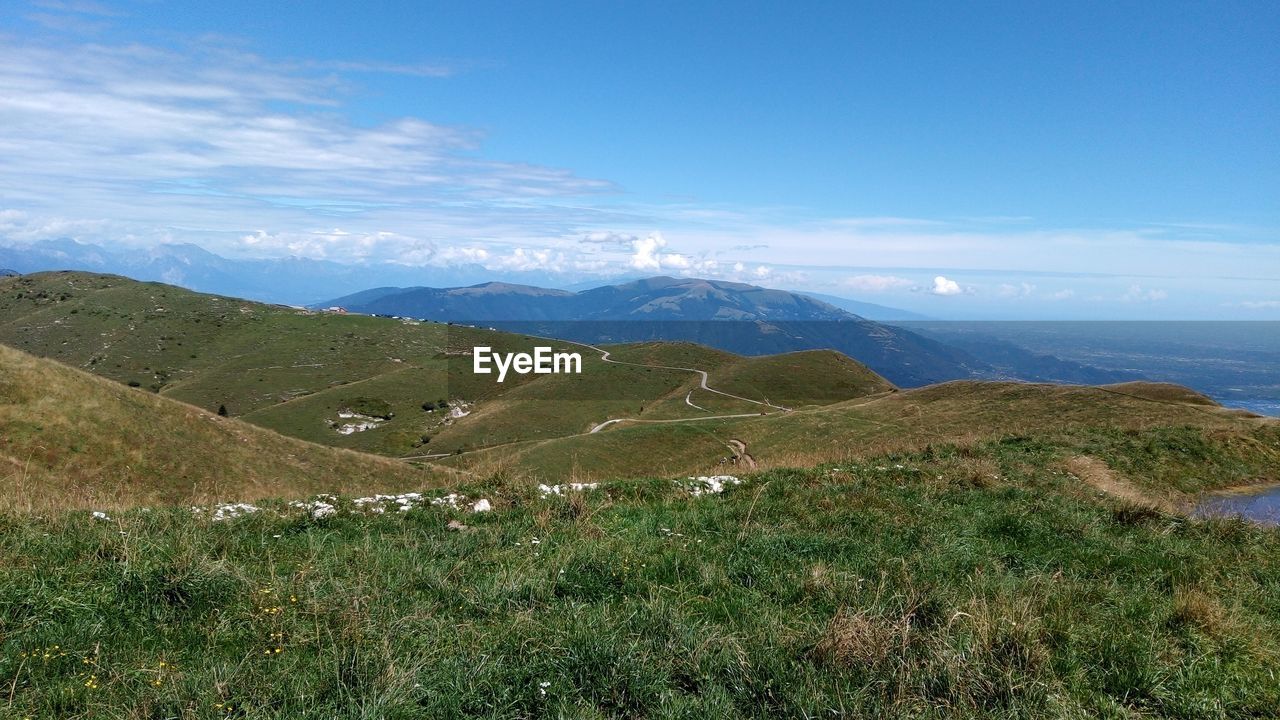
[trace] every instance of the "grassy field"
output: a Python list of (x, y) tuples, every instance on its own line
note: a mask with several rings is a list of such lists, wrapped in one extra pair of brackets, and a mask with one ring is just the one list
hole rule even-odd
[[(1227, 410), (1182, 387), (1144, 383), (1094, 387), (960, 382), (900, 392), (846, 357), (824, 351), (747, 359), (683, 343), (650, 343), (609, 348), (619, 362), (704, 368), (725, 392), (795, 408), (790, 413), (699, 390), (696, 373), (607, 363), (585, 351), (583, 376), (529, 376), (500, 386), (469, 372), (472, 345), (518, 350), (544, 341), (481, 329), (307, 313), (100, 276), (56, 274), (0, 282), (0, 339), (93, 372), (0, 347), (0, 718), (730, 718), (734, 717), (1275, 718), (1280, 696), (1280, 532), (1232, 520), (1189, 520), (1185, 510), (1201, 491), (1280, 481), (1280, 422)], [(436, 455), (430, 469), (334, 446)], [(256, 505), (222, 521), (211, 504), (238, 501)], [(379, 427), (342, 436), (335, 428), (358, 421)], [(420, 492), (371, 502), (356, 495)], [(594, 422), (629, 417), (592, 435)], [(736, 474), (707, 483), (688, 474)]]
[(43, 513), (73, 508), (106, 510), (143, 504), (202, 503), (298, 495), (307, 493), (434, 487), (452, 476), (443, 472), (422, 470), (385, 458), (311, 444), (48, 361), (0, 345), (0, 507)]
[[(528, 442), (442, 459), (442, 463), (483, 473), (513, 468), (535, 477), (552, 479), (588, 469), (592, 477), (641, 477), (664, 474), (720, 472), (733, 454), (728, 448), (733, 440), (743, 444), (758, 467), (803, 467), (884, 453), (917, 451), (939, 443), (974, 444), (1009, 435), (1026, 435), (1068, 441), (1091, 432), (1138, 432), (1157, 427), (1182, 427), (1211, 432), (1241, 444), (1261, 444), (1279, 462), (1274, 443), (1280, 423), (1226, 409), (1180, 387), (1146, 383), (1107, 388), (984, 382), (957, 382), (917, 389), (876, 394), (830, 405), (801, 408), (795, 412), (667, 425), (634, 423), (614, 425), (596, 434)], [(1190, 493), (1208, 486), (1247, 484), (1280, 478), (1273, 473), (1255, 478), (1234, 474), (1230, 483), (1189, 473), (1171, 479), (1161, 488)]]
[(1057, 441), (1020, 436), (862, 458), (806, 470), (769, 469), (717, 494), (690, 492), (699, 482), (653, 479), (604, 483), (599, 489), (544, 498), (519, 478), (479, 478), (461, 491), (493, 500), (493, 512), (473, 514), (439, 507), (369, 516), (340, 501), (338, 514), (319, 520), (281, 503), (228, 522), (209, 522), (180, 507), (114, 513), (108, 522), (77, 511), (0, 517), (0, 715), (38, 718), (407, 718), (1052, 717), (1175, 718), (1274, 717), (1280, 701), (1280, 531), (1224, 520), (1200, 521), (1102, 493), (1066, 468), (1084, 453), (1129, 481), (1149, 487), (1198, 469), (1275, 474), (1275, 444), (1245, 443), (1206, 429), (1156, 427), (1143, 430), (1095, 430)]
[[(392, 456), (442, 454), (585, 433), (601, 421), (617, 417), (673, 418), (756, 411), (759, 406), (698, 390), (696, 374), (601, 362), (597, 352), (580, 346), (483, 329), (362, 316), (319, 313), (197, 293), (158, 283), (142, 283), (115, 276), (62, 272), (0, 279), (0, 343), (209, 410), (225, 409), (229, 415), (306, 441)], [(711, 370), (715, 386), (723, 380), (730, 392), (757, 400), (772, 393), (774, 402), (799, 405), (847, 400), (888, 384), (860, 365), (832, 352), (795, 353), (775, 358), (744, 358), (687, 344), (653, 343), (613, 348), (619, 359)], [(471, 347), (484, 344), (505, 353), (549, 344), (557, 349), (582, 353), (583, 375), (510, 376), (503, 383), (471, 373)], [(365, 400), (387, 406), (388, 417), (344, 435), (344, 413)], [(465, 403), (468, 417), (444, 419), (448, 412), (425, 407)], [(693, 401), (702, 411), (684, 402), (691, 390)]]

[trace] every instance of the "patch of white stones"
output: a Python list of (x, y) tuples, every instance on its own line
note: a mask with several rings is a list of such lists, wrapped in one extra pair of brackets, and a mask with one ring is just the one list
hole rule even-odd
[(304, 510), (312, 519), (323, 519), (337, 514), (337, 500), (336, 496), (326, 494), (322, 494), (310, 501), (290, 501), (288, 506)]
[[(396, 494), (379, 494), (351, 499), (350, 505), (353, 512), (379, 514), (390, 511), (404, 513), (417, 507), (431, 506), (475, 513), (490, 512), (493, 508), (489, 499), (483, 498), (473, 500), (465, 495), (456, 493), (433, 497), (429, 497), (417, 492)], [(676, 485), (687, 490), (692, 497), (721, 494), (730, 487), (740, 485), (743, 481), (732, 475), (690, 476), (685, 481), (675, 480)], [(259, 507), (246, 503), (223, 503), (206, 507), (191, 506), (192, 515), (206, 517), (216, 523), (263, 511)], [(313, 519), (324, 519), (338, 514), (341, 501), (336, 495), (320, 494), (309, 500), (292, 500), (287, 507), (303, 511)], [(582, 483), (572, 482), (554, 485), (538, 484), (538, 492), (542, 499), (598, 489), (601, 483)], [(107, 521), (111, 518), (104, 512), (93, 511), (90, 518), (99, 521)], [(669, 529), (663, 528), (664, 533), (670, 534)]]
[(742, 484), (741, 480), (735, 476), (725, 475), (716, 475), (714, 476), (689, 476), (686, 483), (676, 482), (685, 486), (693, 497), (698, 497), (704, 495), (710, 495), (719, 494), (729, 487)]
[(600, 483), (568, 483), (553, 485), (539, 484), (538, 489), (540, 496), (544, 499), (552, 495), (562, 496), (568, 492), (582, 492), (597, 489)]
[(335, 423), (330, 423), (336, 432), (342, 435), (350, 435), (357, 432), (362, 432), (379, 427), (384, 421), (384, 419), (360, 414), (349, 411), (342, 411), (337, 414), (340, 419), (355, 419), (357, 422), (339, 424)]
[(492, 509), (490, 502), (486, 499), (481, 499), (471, 503), (465, 495), (453, 493), (447, 495), (430, 498), (424, 497), (421, 493), (411, 492), (395, 495), (385, 495), (381, 494), (353, 499), (352, 503), (357, 510), (380, 514), (392, 509), (397, 512), (406, 512), (416, 507), (427, 505), (438, 507), (445, 507), (456, 510), (469, 509), (473, 512), (486, 512)]
[[(475, 513), (488, 512), (493, 509), (490, 500), (483, 498), (473, 501), (464, 495), (453, 493), (436, 497), (427, 497), (420, 493), (411, 492), (402, 494), (388, 495), (380, 494), (368, 497), (355, 498), (350, 501), (351, 511), (359, 513), (381, 514), (390, 511), (404, 513), (416, 507), (429, 506), (446, 508)], [(287, 507), (302, 511), (313, 519), (319, 520), (335, 516), (339, 513), (341, 501), (336, 495), (320, 494), (309, 500), (294, 500), (288, 502)], [(190, 511), (197, 517), (206, 517), (212, 521), (224, 521), (261, 511), (261, 508), (245, 503), (226, 503), (207, 507), (191, 506)], [(94, 519), (104, 521), (110, 519), (105, 513), (96, 511), (90, 516)]]
[(192, 506), (191, 510), (194, 515), (202, 516), (208, 513), (210, 521), (224, 521), (260, 511), (258, 507), (245, 503), (227, 503), (214, 505), (207, 508), (198, 506)]

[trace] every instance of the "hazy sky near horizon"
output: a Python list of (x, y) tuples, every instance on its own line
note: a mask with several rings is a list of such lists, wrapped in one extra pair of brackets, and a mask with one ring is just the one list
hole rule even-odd
[(1206, 317), (1280, 319), (1280, 6), (1275, 2), (1167, 3), (708, 3), (704, 2), (428, 3), (170, 3), (148, 0), (16, 0), (0, 7), (0, 243), (19, 244), (66, 237), (118, 248), (188, 241), (236, 257), (304, 256), (345, 262), (480, 263), (496, 274), (541, 270), (566, 281), (640, 274), (696, 275), (835, 294), (946, 317), (1145, 318)]

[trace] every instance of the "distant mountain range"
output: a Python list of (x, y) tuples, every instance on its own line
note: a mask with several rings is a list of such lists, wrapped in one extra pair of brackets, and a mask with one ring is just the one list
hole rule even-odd
[(763, 355), (810, 349), (834, 349), (856, 359), (900, 386), (911, 387), (947, 380), (978, 377), (984, 368), (966, 353), (908, 331), (876, 323), (806, 295), (739, 283), (700, 279), (655, 277), (575, 292), (501, 283), (449, 288), (379, 288), (334, 299), (321, 305), (342, 307), (349, 311), (486, 325), (510, 331), (596, 343), (676, 340), (693, 342), (745, 355)]
[[(909, 321), (920, 317), (907, 311), (830, 296), (787, 292), (734, 283), (691, 279), (653, 278), (572, 292), (544, 287), (562, 284), (567, 278), (539, 272), (505, 272), (496, 283), (494, 273), (479, 265), (413, 267), (389, 263), (360, 265), (296, 258), (252, 260), (224, 258), (192, 244), (169, 244), (143, 250), (114, 250), (66, 239), (17, 244), (0, 239), (0, 267), (24, 274), (48, 270), (87, 270), (173, 284), (201, 292), (292, 305), (343, 305), (356, 312), (478, 322), (507, 329), (595, 342), (646, 340), (688, 340), (743, 354), (756, 355), (820, 348), (836, 349), (862, 361), (892, 381), (904, 387), (970, 377), (1098, 383), (1135, 379), (1135, 374), (1106, 370), (1030, 352), (1012, 343), (1000, 343), (996, 353), (989, 346), (969, 347), (880, 323)], [(519, 323), (542, 323), (536, 327), (515, 327)]]
[(1133, 379), (1132, 375), (1103, 371), (1023, 351), (1010, 344), (1001, 355), (1021, 361), (1014, 373), (978, 358), (973, 353), (904, 329), (869, 320), (807, 295), (737, 283), (702, 279), (655, 277), (575, 292), (493, 282), (466, 287), (439, 288), (421, 287), (405, 288), (381, 287), (337, 298), (316, 307), (339, 307), (352, 312), (491, 326), (509, 331), (597, 343), (673, 340), (689, 341), (744, 355), (763, 355), (814, 349), (834, 349), (860, 361), (899, 386), (912, 387), (955, 379), (1015, 377), (1028, 380), (1066, 380), (1074, 382), (1110, 382)]
[(378, 288), (334, 299), (321, 305), (338, 306), (368, 314), (387, 314), (458, 321), (596, 321), (600, 320), (687, 321), (779, 321), (790, 320), (817, 321), (844, 321), (861, 319), (842, 309), (801, 294), (724, 281), (668, 277), (662, 276), (574, 292), (506, 283), (492, 282), (466, 287), (442, 288)]
[[(304, 305), (318, 302), (328, 297), (388, 283), (457, 285), (492, 280), (495, 274), (480, 265), (412, 266), (390, 263), (350, 264), (294, 257), (273, 259), (232, 259), (223, 257), (192, 244), (163, 244), (150, 249), (116, 250), (64, 238), (25, 244), (9, 244), (0, 239), (0, 265), (23, 274), (51, 270), (72, 270), (109, 273), (146, 281), (159, 281), (199, 291), (281, 304)], [(508, 279), (532, 283), (553, 282), (554, 278), (546, 273), (515, 272), (503, 274)]]
[[(193, 244), (173, 243), (139, 250), (115, 250), (66, 238), (19, 244), (0, 237), (0, 267), (10, 274), (60, 270), (75, 270), (115, 274), (140, 280), (165, 282), (198, 291), (282, 304), (311, 305), (337, 295), (372, 293), (396, 292), (416, 286), (453, 287), (500, 280), (505, 283), (593, 289), (601, 280), (588, 282), (553, 273), (538, 271), (494, 271), (477, 264), (458, 264), (446, 266), (410, 266), (394, 263), (349, 264), (293, 257), (272, 259), (232, 259), (220, 256)], [(931, 319), (908, 311), (834, 296), (806, 294), (870, 320), (893, 321)], [(397, 285), (405, 287), (375, 287)]]

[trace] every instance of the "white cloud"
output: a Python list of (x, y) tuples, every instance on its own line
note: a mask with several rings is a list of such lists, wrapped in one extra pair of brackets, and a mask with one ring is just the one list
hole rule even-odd
[(962, 294), (963, 290), (957, 282), (949, 279), (944, 276), (936, 276), (933, 282), (933, 286), (930, 292), (935, 295), (944, 296), (952, 296)]
[(1001, 284), (997, 290), (997, 296), (1004, 298), (1020, 298), (1029, 297), (1034, 293), (1036, 286), (1029, 283), (1023, 282), (1015, 285), (1006, 283)]
[(666, 268), (681, 269), (687, 269), (691, 267), (693, 262), (688, 256), (678, 253), (662, 254), (661, 259), (662, 267)]
[[(319, 69), (300, 63), (273, 62), (243, 51), (206, 42), (176, 52), (138, 45), (49, 46), (5, 37), (0, 47), (0, 194), (11, 207), (36, 212), (57, 207), (79, 218), (108, 218), (112, 224), (157, 233), (167, 226), (192, 224), (227, 233), (224, 242), (237, 238), (253, 227), (281, 227), (296, 234), (323, 215), (366, 216), (376, 213), (397, 221), (396, 232), (418, 235), (406, 225), (457, 220), (473, 238), (496, 218), (503, 222), (502, 237), (511, 240), (510, 226), (566, 232), (584, 218), (602, 215), (591, 208), (547, 205), (557, 198), (577, 197), (614, 189), (607, 181), (579, 177), (567, 170), (480, 157), (481, 134), (473, 129), (439, 124), (417, 117), (395, 118), (374, 126), (353, 121), (345, 109), (346, 83), (332, 68)], [(408, 67), (375, 70), (417, 72), (424, 69)]]
[(582, 235), (579, 242), (592, 246), (599, 246), (617, 249), (630, 249), (639, 238), (632, 234), (608, 231), (591, 231)]
[(0, 237), (23, 242), (27, 242), (53, 238), (68, 237), (83, 234), (93, 234), (101, 232), (109, 227), (111, 223), (101, 220), (73, 219), (62, 217), (39, 216), (15, 209), (2, 209), (0, 213)]
[(912, 287), (913, 283), (909, 279), (891, 275), (866, 274), (850, 277), (842, 283), (851, 289), (861, 292), (876, 293)]
[(630, 264), (634, 268), (640, 270), (660, 270), (662, 265), (658, 250), (666, 245), (666, 240), (659, 234), (652, 234), (647, 237), (633, 240), (632, 245), (633, 253)]
[(532, 271), (536, 270), (558, 272), (563, 270), (565, 266), (565, 258), (563, 254), (546, 249), (537, 249), (515, 248), (510, 255), (495, 258), (490, 262), (485, 267), (516, 271)]
[(699, 261), (688, 255), (680, 253), (665, 253), (660, 251), (669, 244), (661, 233), (652, 233), (645, 237), (631, 240), (632, 252), (629, 263), (631, 268), (644, 271), (678, 270), (685, 271), (700, 269), (704, 270), (716, 267), (716, 262), (707, 260)]
[(1240, 306), (1249, 309), (1280, 309), (1280, 300), (1264, 300), (1262, 301), (1243, 301), (1239, 303)]
[(1164, 300), (1168, 298), (1168, 293), (1161, 289), (1147, 289), (1138, 284), (1132, 284), (1124, 294), (1119, 297), (1119, 300), (1123, 302), (1152, 302)]
[(238, 240), (240, 246), (255, 256), (289, 256), (341, 262), (362, 262), (387, 259), (404, 264), (421, 265), (431, 261), (436, 255), (436, 246), (430, 242), (389, 231), (361, 232), (350, 232), (340, 228), (299, 232), (271, 232), (260, 230), (241, 236)]
[(445, 264), (466, 263), (477, 263), (482, 264), (490, 258), (490, 252), (484, 248), (471, 246), (450, 246), (441, 249), (435, 256)]
[(1075, 291), (1071, 289), (1063, 289), (1050, 294), (1050, 299), (1055, 300), (1065, 300), (1073, 298), (1075, 295)]

